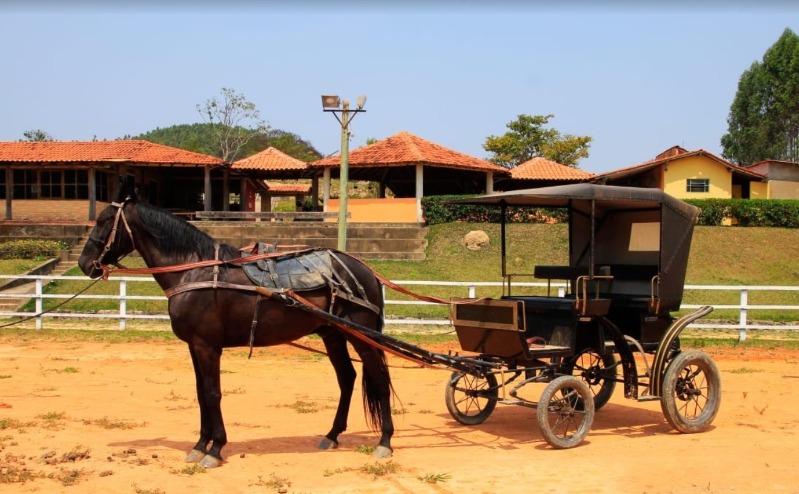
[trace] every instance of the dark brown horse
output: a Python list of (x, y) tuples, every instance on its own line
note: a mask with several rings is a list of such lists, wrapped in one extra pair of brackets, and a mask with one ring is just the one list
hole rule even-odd
[[(222, 461), (221, 451), (227, 440), (221, 409), (220, 362), (223, 348), (253, 345), (259, 347), (283, 344), (313, 333), (320, 335), (335, 371), (340, 390), (340, 399), (332, 427), (318, 445), (319, 449), (332, 449), (338, 447), (338, 435), (347, 429), (347, 420), (356, 374), (347, 347), (348, 340), (363, 362), (364, 408), (370, 423), (381, 435), (374, 457), (390, 457), (392, 452), (390, 441), (394, 431), (391, 414), (392, 387), (384, 353), (360, 339), (349, 336), (323, 318), (252, 291), (253, 284), (237, 262), (154, 274), (154, 278), (169, 296), (168, 309), (173, 333), (188, 345), (195, 373), (197, 394), (200, 410), (200, 438), (186, 457), (186, 462), (196, 462), (205, 467), (217, 467)], [(183, 265), (217, 259), (225, 261), (241, 258), (242, 253), (230, 245), (218, 246), (212, 238), (184, 220), (133, 198), (128, 197), (109, 206), (100, 215), (79, 260), (82, 271), (93, 279), (102, 276), (104, 266), (112, 265), (136, 249), (149, 268)], [(366, 303), (333, 296), (330, 288), (326, 286), (302, 292), (302, 298), (313, 306), (365, 327), (382, 330), (383, 295), (380, 283), (371, 270), (355, 258), (333, 251), (337, 263), (332, 266), (337, 280), (361, 287)]]

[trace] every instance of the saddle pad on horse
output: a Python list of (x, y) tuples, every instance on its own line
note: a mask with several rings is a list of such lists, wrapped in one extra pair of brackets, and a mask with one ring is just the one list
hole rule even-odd
[(276, 289), (289, 288), (295, 291), (301, 291), (317, 289), (327, 285), (333, 278), (333, 271), (331, 255), (327, 250), (321, 250), (310, 249), (298, 252), (292, 252), (263, 259), (243, 265), (243, 270), (252, 282), (257, 285)]

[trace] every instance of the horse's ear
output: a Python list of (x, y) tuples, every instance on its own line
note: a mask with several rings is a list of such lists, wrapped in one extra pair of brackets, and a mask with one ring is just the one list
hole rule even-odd
[(120, 203), (129, 202), (135, 202), (138, 200), (136, 187), (132, 184), (121, 181), (118, 191), (117, 198), (116, 202)]

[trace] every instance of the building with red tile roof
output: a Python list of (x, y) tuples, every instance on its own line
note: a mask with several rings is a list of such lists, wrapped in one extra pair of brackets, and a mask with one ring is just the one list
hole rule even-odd
[[(467, 194), (493, 192), (494, 176), (508, 176), (509, 171), (490, 162), (461, 153), (424, 139), (409, 132), (403, 131), (384, 139), (348, 152), (349, 178), (353, 180), (368, 180), (380, 183), (381, 198), (386, 196), (386, 190), (390, 190), (396, 200), (415, 198), (416, 220), (421, 222), (421, 198), (425, 195)], [(310, 169), (318, 174), (323, 174), (327, 185), (331, 177), (337, 177), (341, 161), (340, 156), (330, 156), (309, 164)], [(329, 191), (326, 187), (325, 192), (326, 209), (330, 211)], [(358, 217), (357, 202), (350, 202), (356, 210), (352, 211), (353, 219)], [(374, 203), (368, 206), (374, 210)]]
[(614, 185), (659, 188), (675, 197), (683, 199), (730, 198), (768, 198), (767, 177), (753, 171), (735, 165), (703, 149), (689, 151), (679, 146), (674, 146), (657, 155), (653, 160), (636, 165), (615, 170), (597, 175), (590, 180), (595, 183)]
[[(213, 199), (223, 208), (224, 190), (230, 188), (229, 166), (216, 157), (141, 140), (106, 141), (0, 142), (0, 163), (6, 171), (0, 174), (0, 197), (3, 208), (0, 218), (7, 220), (40, 221), (65, 221), (82, 222), (94, 220), (98, 212), (115, 199), (121, 183), (137, 187), (140, 198), (169, 209), (194, 211), (213, 207)], [(238, 185), (240, 190), (245, 177), (235, 176), (233, 186)]]
[(260, 152), (232, 163), (231, 168), (235, 170), (254, 170), (268, 172), (273, 172), (277, 175), (283, 172), (289, 172), (285, 175), (295, 178), (300, 174), (309, 169), (308, 164), (303, 161), (293, 157), (273, 147), (270, 147)]
[(799, 199), (799, 163), (779, 160), (765, 160), (746, 167), (745, 169), (765, 176), (768, 180), (768, 197), (776, 199)]
[(566, 184), (571, 183), (586, 182), (595, 175), (573, 167), (566, 166), (551, 160), (541, 157), (535, 157), (511, 169), (509, 178), (501, 178), (497, 181), (496, 188), (500, 190), (514, 190)]
[(0, 142), (0, 163), (39, 163), (43, 164), (62, 163), (119, 163), (149, 166), (169, 165), (174, 166), (219, 166), (223, 164), (222, 160), (211, 156), (141, 140), (119, 140), (115, 141), (88, 141), (10, 142)]

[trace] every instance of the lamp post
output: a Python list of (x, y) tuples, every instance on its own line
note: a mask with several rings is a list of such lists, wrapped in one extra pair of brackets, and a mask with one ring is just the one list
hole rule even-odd
[(357, 113), (365, 112), (363, 107), (366, 101), (366, 96), (358, 96), (356, 102), (356, 109), (349, 109), (349, 100), (342, 100), (336, 95), (322, 95), (322, 101), (323, 111), (332, 113), (341, 125), (341, 154), (339, 202), (338, 235), (338, 250), (346, 252), (347, 234), (347, 209), (348, 187), (348, 171), (349, 165), (348, 158), (349, 136), (348, 126)]

